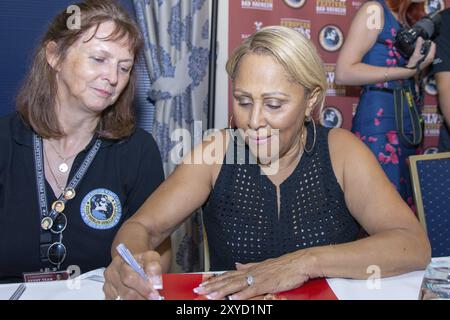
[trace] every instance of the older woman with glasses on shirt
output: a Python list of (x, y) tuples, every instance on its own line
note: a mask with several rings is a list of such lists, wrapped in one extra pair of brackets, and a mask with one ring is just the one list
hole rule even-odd
[[(142, 46), (142, 40), (138, 26), (116, 2), (104, 0), (87, 0), (76, 5), (79, 10), (79, 25), (73, 25), (74, 17), (65, 10), (54, 18), (38, 47), (29, 73), (17, 99), (18, 111), (0, 120), (0, 281), (20, 281), (23, 272), (38, 272), (42, 270), (61, 271), (72, 265), (78, 266), (81, 272), (107, 266), (111, 260), (110, 247), (116, 232), (124, 221), (132, 215), (164, 179), (159, 151), (151, 135), (136, 127), (132, 106), (135, 83), (134, 63)], [(170, 243), (162, 241), (159, 251), (162, 255), (163, 271), (168, 269), (170, 258)]]

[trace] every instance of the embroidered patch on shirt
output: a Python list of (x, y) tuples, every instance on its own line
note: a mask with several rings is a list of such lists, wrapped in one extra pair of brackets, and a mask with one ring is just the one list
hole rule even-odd
[(113, 192), (107, 189), (95, 189), (88, 193), (83, 199), (81, 203), (80, 210), (81, 216), (84, 222), (89, 226), (96, 229), (109, 229), (115, 226), (119, 222), (122, 215), (122, 207), (118, 196)]

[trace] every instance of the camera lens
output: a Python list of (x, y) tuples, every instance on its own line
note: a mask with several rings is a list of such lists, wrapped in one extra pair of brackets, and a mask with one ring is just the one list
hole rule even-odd
[(410, 28), (403, 28), (398, 31), (396, 37), (394, 45), (398, 50), (403, 57), (408, 58), (413, 54), (415, 47), (417, 39), (419, 36), (426, 40), (433, 38), (438, 32), (441, 24), (441, 16), (438, 12), (434, 12), (429, 15), (424, 17), (414, 24), (414, 26)]

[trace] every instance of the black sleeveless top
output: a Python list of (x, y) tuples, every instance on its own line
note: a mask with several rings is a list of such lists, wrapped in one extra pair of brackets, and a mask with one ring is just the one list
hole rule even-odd
[[(236, 151), (240, 139), (235, 137), (227, 150), (228, 157), (233, 149), (234, 164), (223, 164), (217, 180), (203, 211), (203, 217), (209, 245), (211, 270), (235, 270), (235, 262), (245, 263), (261, 261), (305, 248), (349, 242), (355, 240), (359, 232), (359, 226), (346, 207), (343, 191), (338, 183), (331, 164), (328, 145), (328, 137), (329, 129), (317, 125), (317, 142), (311, 154), (304, 153), (294, 171), (280, 186), (280, 213), (278, 217), (277, 195), (276, 188), (267, 175), (262, 174), (258, 164), (240, 159), (243, 155)], [(311, 146), (313, 134), (312, 125), (308, 125), (308, 137), (307, 146)], [(251, 157), (249, 149), (245, 145), (245, 156), (247, 160)]]

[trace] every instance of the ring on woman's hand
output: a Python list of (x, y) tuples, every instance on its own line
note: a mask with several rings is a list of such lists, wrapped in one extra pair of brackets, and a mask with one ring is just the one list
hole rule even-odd
[(246, 277), (246, 282), (248, 286), (250, 286), (254, 283), (254, 279), (253, 276), (249, 275), (247, 276)]
[(121, 296), (119, 295), (114, 299), (117, 300), (122, 300)]

